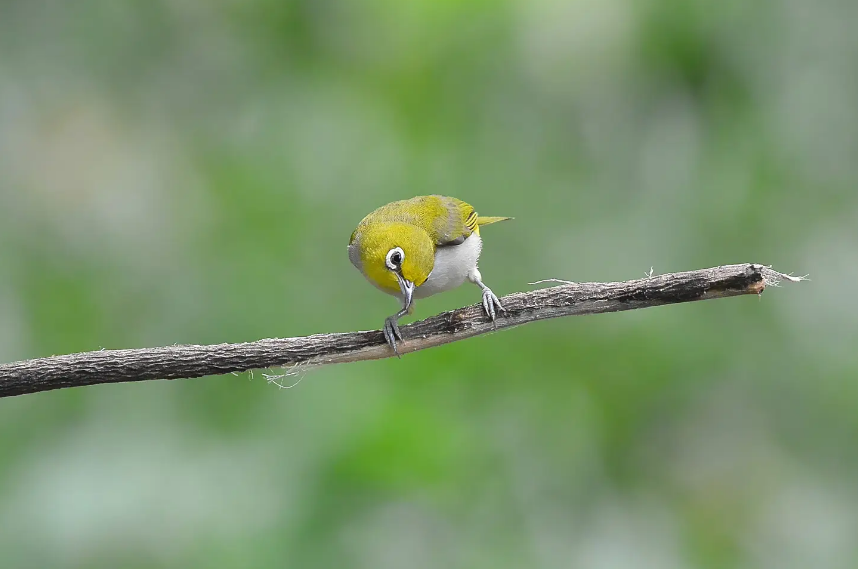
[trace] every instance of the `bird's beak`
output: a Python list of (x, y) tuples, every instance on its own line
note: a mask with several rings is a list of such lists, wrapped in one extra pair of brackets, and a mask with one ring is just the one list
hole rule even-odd
[(413, 298), (413, 294), (415, 287), (414, 283), (406, 279), (398, 272), (395, 273), (404, 299), (404, 307), (406, 310), (410, 308)]

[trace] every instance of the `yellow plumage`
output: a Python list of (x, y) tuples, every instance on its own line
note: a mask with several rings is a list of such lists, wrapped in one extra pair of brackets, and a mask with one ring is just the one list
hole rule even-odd
[(479, 226), (509, 219), (508, 217), (480, 217), (471, 205), (457, 198), (435, 195), (419, 196), (407, 200), (395, 201), (380, 207), (366, 216), (360, 223), (352, 236), (350, 245), (358, 233), (376, 223), (386, 223), (401, 222), (423, 230), (436, 245), (440, 246), (459, 240), (474, 231), (478, 231)]
[(401, 338), (396, 321), (411, 309), (412, 298), (420, 298), (453, 288), (468, 280), (479, 286), (483, 291), (483, 304), (488, 315), (495, 318), (495, 307), (502, 310), (496, 296), (482, 283), (477, 264), (482, 245), (479, 227), (512, 218), (479, 216), (471, 205), (456, 198), (432, 195), (393, 202), (379, 208), (366, 216), (351, 235), (348, 248), (350, 260), (374, 286), (385, 292), (400, 297), (404, 308), (385, 322), (385, 336), (396, 351), (395, 337)]

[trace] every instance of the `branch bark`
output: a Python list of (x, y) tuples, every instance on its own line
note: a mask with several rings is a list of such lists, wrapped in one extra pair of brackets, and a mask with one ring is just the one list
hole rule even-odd
[[(0, 398), (70, 387), (160, 379), (190, 378), (259, 369), (290, 367), (303, 364), (322, 365), (386, 358), (394, 355), (386, 343), (380, 330), (343, 333), (333, 333), (281, 339), (265, 339), (248, 343), (208, 345), (179, 345), (141, 349), (105, 350), (35, 359), (0, 365)], [(781, 280), (800, 281), (804, 277), (792, 277), (758, 264), (739, 264), (686, 272), (672, 273), (623, 282), (597, 283), (574, 283), (550, 279), (562, 285), (501, 297), (501, 302), (507, 311), (492, 323), (477, 304), (444, 313), (401, 327), (404, 338), (398, 349), (404, 354), (535, 321), (566, 316), (613, 312), (686, 302), (762, 293), (766, 286), (776, 286)]]

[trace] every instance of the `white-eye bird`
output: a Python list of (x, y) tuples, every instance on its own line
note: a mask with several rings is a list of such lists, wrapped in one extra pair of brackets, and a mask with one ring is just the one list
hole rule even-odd
[(477, 266), (482, 247), (479, 227), (512, 218), (504, 217), (480, 217), (472, 206), (456, 198), (434, 195), (393, 202), (379, 208), (366, 216), (351, 235), (347, 252), (352, 264), (377, 288), (400, 299), (402, 309), (385, 320), (383, 331), (386, 340), (397, 355), (396, 340), (403, 340), (397, 320), (411, 312), (413, 300), (456, 288), (467, 280), (482, 289), (482, 305), (487, 315), (494, 321), (498, 311), (505, 311), (495, 294), (483, 282)]

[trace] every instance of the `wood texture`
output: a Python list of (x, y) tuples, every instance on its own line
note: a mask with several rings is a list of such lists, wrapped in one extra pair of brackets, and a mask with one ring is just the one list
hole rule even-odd
[[(248, 343), (208, 345), (179, 345), (141, 349), (105, 350), (35, 359), (0, 365), (0, 398), (64, 388), (99, 384), (164, 379), (190, 378), (259, 369), (289, 367), (302, 364), (321, 365), (386, 358), (395, 355), (385, 342), (381, 330), (375, 330), (278, 339), (265, 339)], [(622, 311), (678, 303), (760, 293), (767, 287), (783, 280), (797, 281), (803, 279), (782, 274), (758, 264), (741, 264), (654, 276), (630, 281), (605, 283), (567, 283), (528, 292), (511, 294), (500, 299), (507, 312), (492, 323), (477, 304), (444, 313), (401, 327), (405, 341), (400, 344), (400, 352), (404, 354), (527, 323), (557, 317)]]

